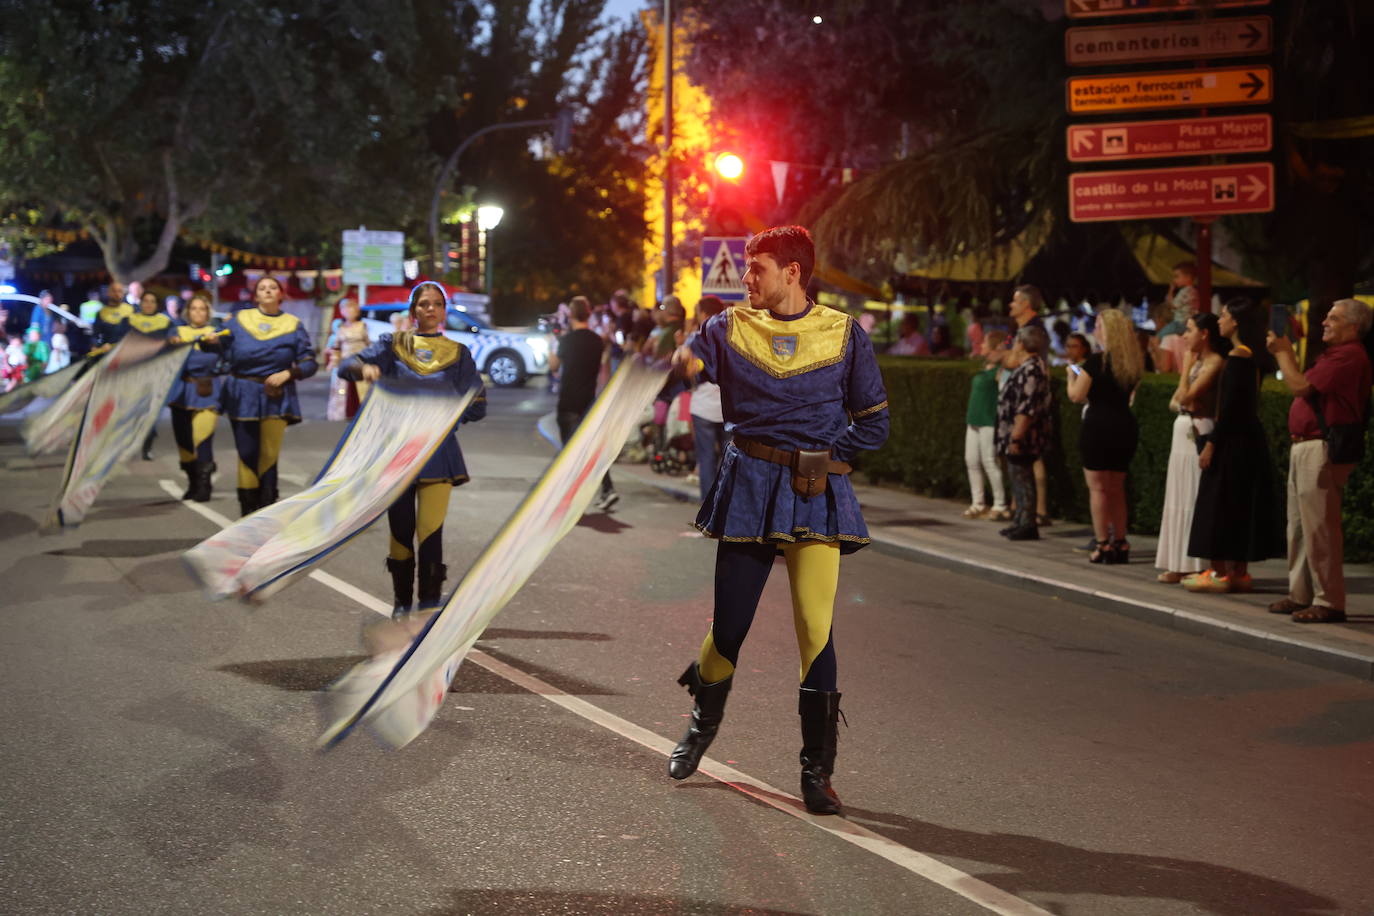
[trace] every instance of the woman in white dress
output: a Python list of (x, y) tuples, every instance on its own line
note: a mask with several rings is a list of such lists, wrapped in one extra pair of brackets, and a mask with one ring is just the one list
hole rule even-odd
[(1219, 374), (1224, 363), (1225, 340), (1220, 333), (1216, 314), (1200, 313), (1188, 318), (1182, 339), (1186, 348), (1179, 384), (1170, 402), (1170, 408), (1180, 414), (1174, 423), (1163, 510), (1155, 566), (1161, 570), (1157, 578), (1162, 583), (1178, 583), (1188, 574), (1201, 571), (1209, 565), (1205, 560), (1188, 556), (1187, 550), (1201, 472), (1198, 456), (1197, 440), (1211, 432), (1216, 417)]

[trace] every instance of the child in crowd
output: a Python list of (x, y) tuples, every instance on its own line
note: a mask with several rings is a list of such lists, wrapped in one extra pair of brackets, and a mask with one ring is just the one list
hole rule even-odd
[[(967, 518), (988, 518), (1007, 521), (1011, 516), (1006, 503), (1005, 487), (994, 444), (999, 383), (997, 377), (1008, 352), (1002, 347), (1007, 335), (1001, 330), (990, 330), (983, 336), (981, 352), (985, 367), (973, 376), (966, 416), (965, 457), (972, 499), (971, 505), (962, 514)], [(992, 503), (990, 508), (985, 499), (985, 474), (987, 486), (991, 489)]]

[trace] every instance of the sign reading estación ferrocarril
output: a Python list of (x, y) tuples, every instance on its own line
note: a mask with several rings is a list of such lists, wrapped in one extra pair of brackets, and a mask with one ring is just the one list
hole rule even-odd
[(1269, 66), (1254, 66), (1136, 73), (1070, 78), (1066, 85), (1068, 107), (1071, 114), (1112, 113), (1137, 110), (1268, 104), (1272, 99), (1272, 72)]

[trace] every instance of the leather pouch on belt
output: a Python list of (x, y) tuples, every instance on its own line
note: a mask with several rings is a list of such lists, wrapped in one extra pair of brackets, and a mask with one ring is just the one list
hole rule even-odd
[(202, 377), (194, 379), (197, 394), (202, 397), (208, 397), (212, 395), (214, 391), (212, 379), (207, 377)]
[(821, 495), (825, 492), (830, 461), (830, 450), (797, 450), (793, 468), (792, 485), (795, 492), (804, 498), (808, 498)]

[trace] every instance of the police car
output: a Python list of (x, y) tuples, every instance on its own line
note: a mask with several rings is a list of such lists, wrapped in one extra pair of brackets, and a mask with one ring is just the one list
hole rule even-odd
[[(447, 312), (445, 336), (464, 344), (470, 351), (479, 369), (498, 387), (521, 386), (532, 375), (547, 374), (549, 365), (550, 340), (547, 334), (534, 329), (492, 327), (475, 314), (450, 306)], [(384, 304), (364, 306), (364, 320), (370, 339), (375, 341), (383, 334), (393, 333), (391, 315), (405, 312), (405, 304)]]

